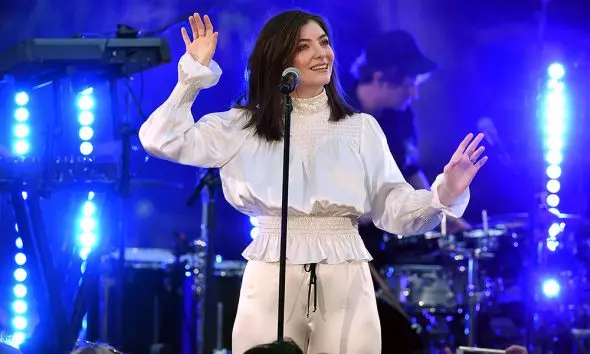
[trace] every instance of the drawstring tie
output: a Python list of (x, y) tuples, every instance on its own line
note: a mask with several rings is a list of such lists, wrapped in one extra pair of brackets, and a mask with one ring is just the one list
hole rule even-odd
[(314, 303), (313, 301), (314, 307), (313, 312), (316, 312), (317, 308), (317, 277), (316, 273), (317, 265), (316, 263), (313, 263), (309, 264), (305, 264), (304, 267), (304, 271), (310, 273), (310, 278), (308, 292), (307, 316), (307, 317), (311, 316), (309, 311), (311, 295), (312, 288), (313, 286), (314, 298)]

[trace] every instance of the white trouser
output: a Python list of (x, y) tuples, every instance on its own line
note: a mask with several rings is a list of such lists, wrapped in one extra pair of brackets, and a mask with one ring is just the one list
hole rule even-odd
[[(310, 289), (310, 279), (312, 275), (309, 265), (286, 265), (285, 315), (284, 336), (292, 339), (308, 354), (381, 354), (381, 332), (372, 280), (367, 261), (336, 264), (317, 264), (315, 271), (317, 278), (317, 286)], [(244, 273), (236, 319), (234, 324), (232, 340), (232, 354), (240, 354), (257, 345), (274, 342), (277, 338), (278, 285), (279, 264), (249, 261)], [(316, 304), (318, 309), (313, 311)]]

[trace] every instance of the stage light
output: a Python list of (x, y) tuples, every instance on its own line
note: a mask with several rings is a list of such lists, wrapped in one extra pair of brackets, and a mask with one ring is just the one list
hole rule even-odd
[(559, 63), (552, 63), (548, 68), (548, 75), (550, 79), (559, 80), (561, 80), (565, 75), (565, 69), (563, 65)]
[(17, 298), (21, 299), (25, 297), (27, 295), (28, 291), (26, 286), (22, 284), (18, 284), (13, 287), (13, 293)]
[(91, 87), (84, 90), (78, 94), (77, 102), (78, 112), (78, 123), (80, 124), (79, 133), (79, 137), (81, 141), (79, 149), (81, 154), (85, 156), (92, 154), (93, 150), (93, 145), (91, 141), (95, 134), (94, 130), (92, 126), (95, 120), (95, 116), (93, 110), (95, 106), (94, 89)]
[[(566, 71), (563, 65), (559, 63), (553, 63), (547, 67), (547, 81), (545, 87), (542, 116), (544, 127), (543, 131), (544, 137), (544, 151), (546, 164), (546, 191), (549, 193), (546, 198), (546, 204), (552, 210), (559, 213), (558, 207), (561, 201), (559, 193), (563, 187), (559, 179), (562, 174), (562, 170), (561, 165), (564, 159), (564, 150), (567, 144), (567, 138), (564, 136), (566, 132), (566, 122), (568, 114), (567, 105), (567, 88), (564, 80)], [(559, 243), (557, 237), (560, 232), (555, 231), (559, 229), (559, 225), (554, 224), (547, 231), (547, 248), (551, 251), (555, 251)]]
[(87, 199), (82, 204), (80, 211), (80, 216), (78, 220), (78, 244), (79, 256), (83, 262), (81, 270), (86, 268), (84, 263), (92, 250), (95, 246), (98, 240), (97, 237), (98, 222), (96, 218), (97, 208), (94, 199), (95, 194), (92, 190), (88, 194)]
[(90, 142), (86, 141), (80, 144), (80, 152), (81, 154), (86, 156), (92, 154), (93, 150), (93, 146)]
[(21, 140), (17, 140), (13, 145), (13, 150), (14, 154), (18, 156), (22, 156), (27, 155), (30, 149), (30, 145), (27, 141)]
[(550, 179), (547, 183), (546, 187), (548, 192), (552, 193), (554, 194), (559, 192), (561, 186), (559, 181), (555, 179)]
[(27, 122), (30, 116), (29, 110), (26, 108), (20, 107), (16, 109), (14, 113), (14, 117), (17, 122)]
[(27, 156), (31, 148), (29, 139), (30, 133), (30, 129), (28, 122), (30, 115), (28, 105), (30, 100), (29, 95), (25, 92), (19, 92), (15, 94), (15, 101), (14, 122), (12, 130), (13, 131), (12, 148), (13, 154), (19, 157), (23, 157)]
[(27, 137), (29, 135), (30, 131), (29, 127), (25, 124), (20, 123), (16, 125), (15, 125), (14, 129), (14, 133), (13, 133), (16, 138), (23, 139)]
[(78, 107), (79, 109), (84, 111), (91, 110), (95, 105), (94, 99), (91, 96), (92, 92), (86, 92), (86, 91), (82, 93), (81, 94), (78, 100)]
[(88, 126), (94, 123), (94, 115), (92, 112), (88, 111), (81, 111), (78, 116), (78, 121), (80, 125), (84, 126)]
[(12, 307), (14, 313), (18, 314), (22, 314), (26, 313), (28, 309), (28, 305), (25, 301), (21, 300), (17, 300), (13, 302)]
[(21, 331), (27, 328), (27, 319), (22, 316), (17, 316), (12, 319), (12, 327), (16, 329), (17, 330)]
[(29, 97), (27, 93), (25, 92), (18, 92), (15, 96), (15, 103), (19, 106), (23, 106), (27, 105), (29, 101)]
[(259, 234), (258, 221), (256, 217), (250, 217), (249, 220), (252, 227), (252, 228), (250, 231), (250, 237), (253, 239), (255, 239), (258, 235)]
[(560, 199), (558, 195), (554, 194), (549, 194), (546, 199), (546, 202), (549, 207), (553, 208), (557, 208), (560, 202)]
[(82, 126), (79, 131), (79, 136), (81, 140), (86, 141), (91, 140), (94, 135), (94, 131), (91, 127), (87, 126)]
[(14, 260), (15, 258), (15, 262), (18, 266), (22, 266), (26, 263), (27, 259), (25, 254), (20, 252), (16, 254)]
[(544, 295), (548, 298), (555, 298), (559, 296), (560, 292), (560, 284), (554, 279), (546, 279), (542, 284), (542, 291)]
[(561, 167), (557, 165), (549, 165), (546, 170), (547, 177), (548, 177), (551, 179), (558, 179), (561, 175)]
[[(82, 277), (87, 269), (87, 262), (88, 258), (99, 241), (98, 232), (97, 207), (94, 200), (95, 194), (93, 191), (89, 191), (87, 196), (81, 205), (77, 222), (77, 236), (78, 254), (81, 260), (80, 269)], [(94, 152), (94, 146), (91, 140), (96, 136), (95, 131), (92, 126), (95, 121), (95, 114), (94, 110), (96, 103), (93, 87), (89, 87), (78, 94), (77, 101), (78, 115), (77, 119), (79, 124), (78, 136), (80, 140), (79, 150), (81, 155), (88, 156)], [(79, 338), (84, 338), (84, 334), (87, 324), (87, 315), (85, 315), (82, 324), (82, 331)]]
[[(95, 195), (93, 191), (89, 191), (87, 198), (82, 203), (78, 220), (78, 234), (77, 238), (79, 255), (82, 261), (81, 268), (82, 274), (86, 269), (86, 260), (98, 241), (97, 234), (97, 221), (96, 217), (97, 209), (94, 199)], [(94, 109), (96, 105), (93, 87), (89, 87), (79, 93), (77, 99), (78, 117), (79, 129), (78, 134), (80, 141), (79, 151), (84, 157), (93, 154), (94, 147), (91, 141), (95, 137), (95, 132), (92, 125), (95, 121)]]
[(24, 342), (26, 338), (26, 337), (25, 333), (21, 332), (15, 332), (10, 338), (10, 345), (16, 348), (19, 348)]
[(257, 227), (255, 227), (251, 229), (250, 234), (251, 238), (254, 239), (258, 236), (259, 232), (259, 228)]
[(23, 282), (26, 280), (27, 276), (27, 271), (22, 268), (17, 268), (14, 272), (14, 277), (17, 282)]
[[(18, 348), (26, 339), (25, 331), (28, 325), (27, 315), (28, 309), (28, 304), (26, 298), (28, 291), (26, 284), (28, 278), (28, 274), (26, 269), (27, 265), (27, 258), (23, 248), (23, 241), (19, 234), (19, 229), (18, 224), (14, 224), (16, 236), (15, 245), (17, 251), (14, 257), (14, 261), (16, 265), (13, 275), (15, 282), (13, 289), (14, 298), (12, 304), (12, 314), (11, 325), (13, 332), (9, 339), (10, 345)], [(28, 96), (21, 95), (19, 99), (21, 103), (28, 102)], [(29, 195), (24, 192), (20, 194), (25, 201)]]
[(546, 157), (546, 162), (551, 165), (560, 165), (563, 161), (563, 154), (559, 151), (551, 150), (547, 152)]

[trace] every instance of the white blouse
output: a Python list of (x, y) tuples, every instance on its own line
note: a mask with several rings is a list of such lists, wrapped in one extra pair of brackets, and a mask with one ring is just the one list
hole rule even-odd
[[(289, 185), (289, 214), (287, 232), (287, 262), (291, 264), (322, 263), (335, 264), (350, 261), (372, 260), (358, 233), (357, 223), (359, 216), (370, 213), (376, 226), (391, 233), (402, 235), (420, 234), (431, 230), (439, 224), (443, 213), (457, 217), (462, 216), (470, 197), (468, 190), (448, 207), (441, 204), (437, 195), (437, 187), (442, 181), (442, 175), (438, 176), (430, 191), (413, 189), (404, 179), (389, 150), (384, 134), (377, 121), (368, 114), (355, 114), (338, 122), (329, 122), (330, 111), (327, 96), (325, 92), (311, 99), (293, 99)], [(212, 87), (219, 81), (222, 71), (214, 61), (206, 68), (186, 54), (179, 61), (179, 80), (169, 98), (155, 110), (141, 127), (139, 137), (146, 151), (153, 156), (187, 165), (219, 168), (224, 196), (231, 205), (244, 214), (257, 217), (260, 232), (242, 254), (248, 260), (275, 262), (279, 260), (283, 146), (283, 142), (268, 142), (254, 135), (253, 129), (243, 129), (249, 113), (239, 109), (205, 115), (195, 123), (190, 109), (200, 89)]]

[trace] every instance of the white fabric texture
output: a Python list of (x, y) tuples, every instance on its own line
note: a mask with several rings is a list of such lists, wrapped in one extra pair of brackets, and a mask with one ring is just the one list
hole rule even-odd
[[(372, 116), (365, 114), (354, 114), (338, 122), (329, 122), (330, 110), (325, 91), (313, 99), (293, 99), (290, 160), (287, 262), (291, 264), (322, 263), (334, 264), (372, 259), (357, 232), (357, 217), (370, 213), (377, 227), (394, 234), (403, 235), (420, 234), (431, 230), (439, 224), (443, 214), (461, 217), (469, 201), (469, 189), (448, 207), (440, 203), (436, 189), (442, 181), (442, 174), (437, 177), (430, 191), (413, 189), (404, 179), (389, 150), (383, 131)], [(255, 134), (253, 129), (243, 129), (249, 113), (240, 109), (208, 114), (195, 122), (190, 109), (199, 91), (215, 85), (221, 76), (221, 69), (214, 61), (206, 68), (186, 54), (179, 61), (179, 79), (173, 91), (166, 101), (156, 109), (141, 127), (139, 137), (146, 151), (153, 156), (187, 165), (206, 167), (219, 167), (224, 196), (233, 207), (247, 215), (259, 217), (260, 233), (242, 254), (248, 260), (274, 262), (279, 261), (279, 250), (282, 180), (283, 142), (266, 142)]]
[[(306, 271), (303, 265), (287, 265), (286, 274), (284, 336), (294, 340), (306, 354), (381, 354), (381, 332), (373, 284), (367, 262), (348, 262), (336, 265), (319, 264), (316, 271), (318, 288), (309, 290), (310, 272)], [(255, 346), (276, 341), (278, 310), (278, 282), (279, 264), (251, 261), (247, 265), (244, 273), (237, 313), (232, 333), (232, 353), (241, 354)]]

